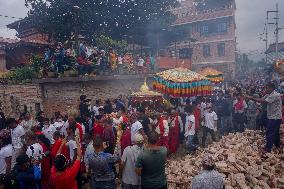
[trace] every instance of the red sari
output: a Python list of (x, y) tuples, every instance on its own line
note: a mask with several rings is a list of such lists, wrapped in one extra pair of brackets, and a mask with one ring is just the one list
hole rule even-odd
[(170, 127), (169, 132), (169, 152), (172, 153), (176, 153), (179, 146), (179, 133), (180, 135), (179, 122), (178, 116), (177, 114), (174, 118), (174, 127)]
[(131, 130), (130, 128), (126, 128), (123, 133), (120, 140), (121, 148), (121, 154), (123, 154), (125, 148), (129, 146), (131, 146)]
[[(41, 161), (41, 186), (42, 184), (41, 188), (44, 189), (49, 189), (50, 187), (50, 181), (51, 171), (50, 156), (46, 157), (44, 157)], [(46, 145), (42, 143), (39, 144), (41, 145), (43, 149), (43, 153), (47, 153), (45, 152), (49, 151)]]
[(97, 136), (97, 135), (101, 137), (103, 137), (104, 128), (103, 127), (100, 123), (95, 123), (93, 127), (93, 136)]

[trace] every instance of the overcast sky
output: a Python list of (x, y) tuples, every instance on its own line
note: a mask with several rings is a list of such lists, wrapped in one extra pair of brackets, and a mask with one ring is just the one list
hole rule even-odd
[[(254, 59), (260, 55), (264, 50), (265, 45), (263, 41), (260, 40), (260, 35), (264, 30), (264, 24), (267, 10), (274, 10), (276, 2), (280, 3), (279, 4), (280, 14), (280, 26), (284, 27), (284, 0), (236, 0), (237, 9), (236, 14), (237, 33), (236, 34), (238, 45), (237, 47), (239, 51), (244, 52), (248, 52), (252, 54)], [(0, 0), (0, 15), (4, 15), (17, 17), (21, 18), (26, 16), (27, 10), (24, 5), (24, 0)], [(7, 29), (5, 26), (12, 22), (16, 19), (5, 18), (0, 16), (0, 36), (5, 37), (15, 37), (15, 32)], [(270, 26), (270, 33), (269, 42), (271, 43), (275, 41), (273, 34), (275, 30), (274, 26)], [(284, 41), (284, 28), (280, 33), (280, 41)], [(273, 15), (270, 16), (273, 18)]]

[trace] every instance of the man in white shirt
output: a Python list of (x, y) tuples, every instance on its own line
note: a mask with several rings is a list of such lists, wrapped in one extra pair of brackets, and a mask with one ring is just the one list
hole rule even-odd
[(215, 140), (216, 142), (216, 133), (214, 132), (217, 132), (217, 122), (218, 118), (216, 113), (213, 111), (212, 106), (208, 106), (204, 113), (204, 119), (205, 121), (203, 129), (202, 146), (205, 147), (205, 144), (208, 133), (210, 134), (214, 142)]
[(195, 127), (195, 119), (193, 106), (192, 108), (191, 106), (186, 108), (186, 114), (187, 112), (186, 118), (185, 129), (185, 133), (184, 135), (187, 140), (188, 146), (188, 153), (193, 153), (196, 149), (196, 147), (194, 143)]
[(137, 120), (137, 115), (138, 114), (134, 113), (130, 116), (130, 122), (132, 123), (131, 128), (131, 142), (134, 143), (135, 143), (135, 136), (136, 134), (140, 134), (145, 138), (142, 124)]
[(12, 167), (11, 166), (11, 161), (13, 152), (13, 148), (11, 142), (11, 135), (10, 131), (6, 129), (2, 129), (0, 132), (0, 142), (1, 140), (0, 149), (0, 175), (4, 175), (9, 172), (10, 172)]
[(25, 142), (27, 146), (26, 154), (30, 159), (35, 160), (41, 161), (43, 159), (44, 155), (42, 146), (38, 143), (37, 139), (37, 135), (31, 131), (28, 131), (25, 135)]
[(25, 130), (24, 129), (21, 125), (17, 125), (17, 123), (15, 119), (13, 118), (11, 118), (7, 120), (7, 124), (11, 130), (12, 144), (13, 148), (12, 165), (13, 168), (16, 163), (16, 159), (20, 154), (22, 152), (23, 142), (22, 144), (22, 139), (25, 134)]
[(130, 146), (126, 147), (123, 153), (121, 160), (121, 164), (120, 169), (122, 172), (122, 189), (128, 189), (130, 188), (135, 189), (139, 189), (141, 186), (141, 177), (136, 174), (135, 171), (135, 166), (138, 156), (142, 151), (143, 149), (143, 145), (144, 139), (142, 135), (140, 134), (136, 134), (135, 137), (135, 144), (132, 146)]
[(53, 139), (53, 135), (56, 131), (56, 129), (54, 125), (49, 123), (49, 121), (46, 117), (44, 121), (44, 127), (43, 125), (42, 131), (46, 138), (48, 138), (51, 144), (54, 144), (55, 140)]

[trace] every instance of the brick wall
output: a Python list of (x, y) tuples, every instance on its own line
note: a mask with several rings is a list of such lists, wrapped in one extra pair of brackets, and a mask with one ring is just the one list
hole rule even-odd
[(80, 82), (56, 83), (47, 83), (43, 85), (43, 105), (45, 112), (49, 115), (56, 111), (67, 112), (71, 107), (77, 108), (79, 103), (79, 96), (83, 94), (88, 96), (93, 102), (97, 99), (101, 99), (103, 100), (111, 98), (117, 98), (120, 94), (127, 95), (132, 94), (130, 93), (139, 89), (143, 82), (143, 79), (132, 79), (130, 80), (125, 80), (103, 81)]
[(23, 109), (24, 105), (26, 105), (33, 115), (40, 109), (44, 110), (49, 117), (52, 116), (55, 111), (67, 112), (71, 108), (78, 108), (79, 100), (80, 95), (84, 94), (94, 101), (98, 99), (105, 100), (111, 98), (117, 98), (120, 94), (124, 95), (128, 95), (135, 91), (139, 90), (140, 87), (143, 83), (144, 80), (143, 77), (140, 78), (118, 79), (114, 80), (107, 80), (85, 81), (51, 82), (44, 82), (37, 84), (15, 85), (0, 85), (0, 108), (7, 116), (14, 117), (19, 117), (20, 113)]
[(40, 85), (35, 84), (35, 85), (29, 84), (31, 85), (1, 85), (0, 88), (0, 108), (5, 114), (6, 115), (10, 117), (18, 117), (20, 113), (23, 109), (23, 107), (25, 104), (28, 108), (28, 110), (35, 113), (36, 109), (38, 105), (42, 104), (42, 99)]

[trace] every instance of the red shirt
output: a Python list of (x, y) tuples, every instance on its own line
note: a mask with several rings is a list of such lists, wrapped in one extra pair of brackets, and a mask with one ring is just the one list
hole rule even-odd
[(76, 175), (77, 175), (80, 168), (80, 160), (76, 160), (72, 166), (66, 169), (63, 173), (59, 174), (58, 173), (56, 170), (57, 169), (53, 166), (51, 170), (51, 184), (53, 189), (75, 189), (79, 188), (77, 186)]
[(104, 128), (103, 128), (101, 124), (95, 123), (93, 128), (93, 132), (94, 136), (98, 136), (97, 135), (101, 137), (103, 137)]
[(198, 129), (200, 125), (201, 111), (200, 109), (196, 107), (194, 111), (195, 123), (195, 130), (197, 130)]
[(121, 146), (121, 154), (123, 154), (124, 149), (129, 146), (131, 146), (131, 132), (130, 128), (127, 128), (123, 133), (120, 140)]

